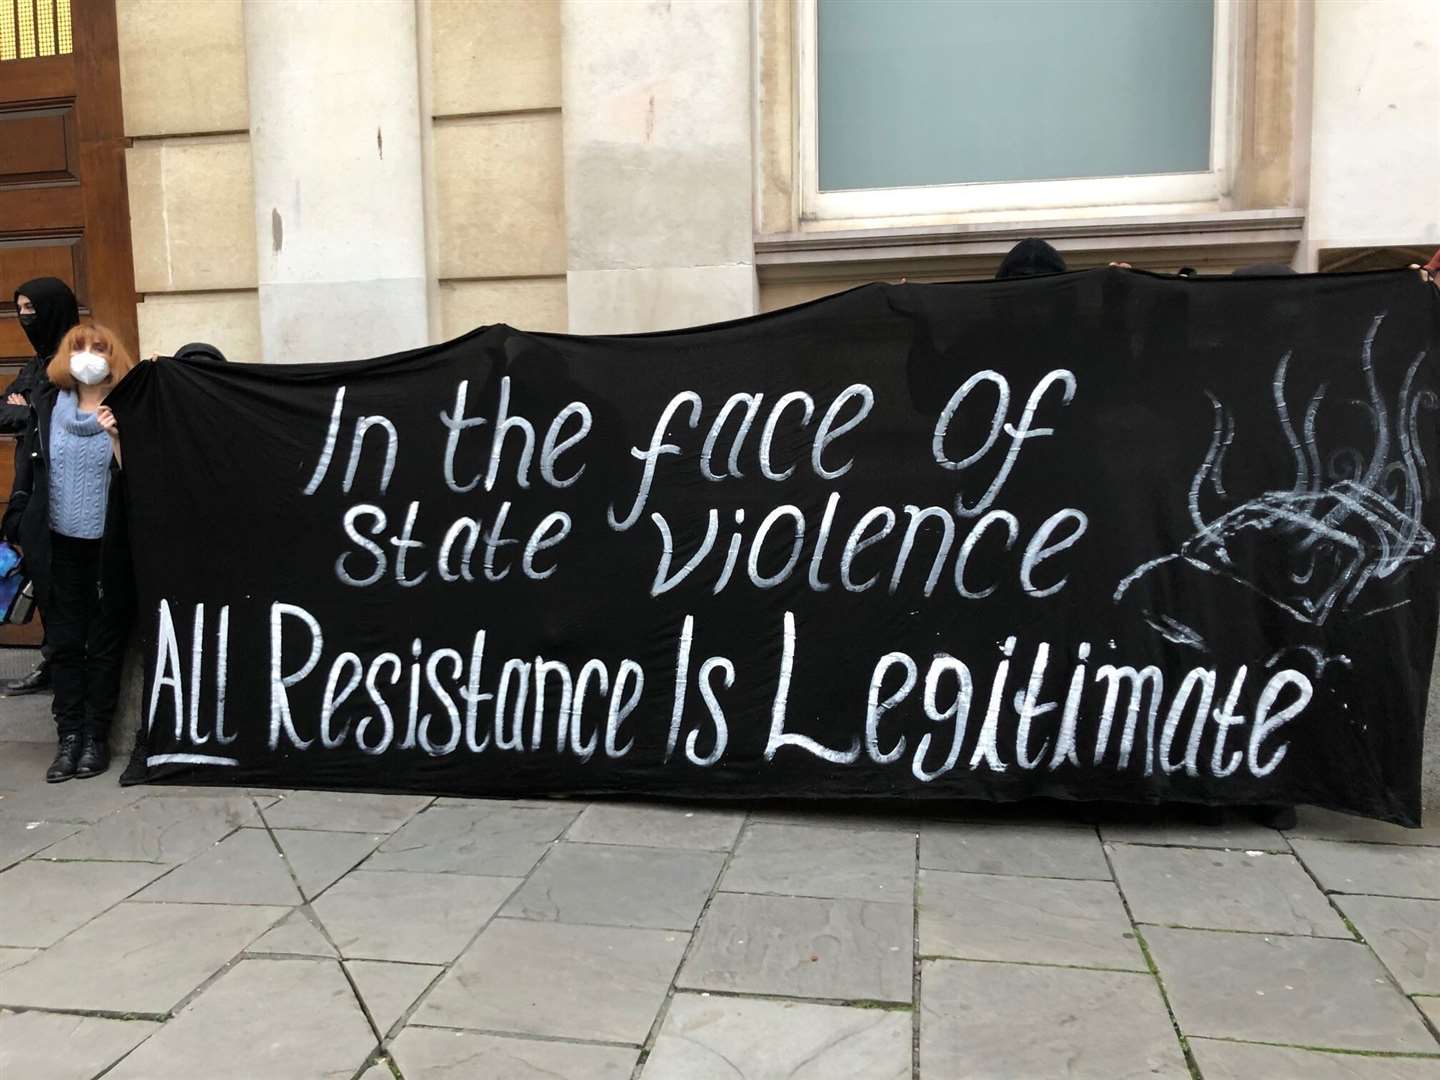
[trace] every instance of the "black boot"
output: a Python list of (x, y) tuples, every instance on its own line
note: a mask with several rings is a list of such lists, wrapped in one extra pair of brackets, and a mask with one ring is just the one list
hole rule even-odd
[(82, 753), (82, 736), (78, 733), (69, 733), (60, 736), (56, 755), (46, 773), (47, 783), (59, 783), (75, 777), (78, 763)]
[(42, 659), (29, 674), (17, 680), (12, 681), (5, 684), (5, 693), (9, 696), (20, 696), (50, 690), (52, 685), (51, 677), (48, 662)]
[(76, 778), (89, 778), (102, 774), (108, 769), (110, 762), (110, 751), (107, 738), (87, 732), (83, 737), (82, 748), (75, 772)]

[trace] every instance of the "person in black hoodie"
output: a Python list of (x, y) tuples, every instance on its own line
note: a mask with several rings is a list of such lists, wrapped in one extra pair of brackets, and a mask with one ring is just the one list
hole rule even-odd
[(45, 370), (65, 334), (80, 321), (76, 297), (69, 287), (59, 279), (47, 277), (26, 281), (15, 290), (13, 297), (18, 313), (18, 320), (36, 353), (18, 375), (0, 394), (5, 399), (0, 408), (0, 434), (20, 434), (29, 420), (29, 402), (34, 389), (46, 381)]
[[(78, 303), (73, 291), (61, 280), (51, 277), (29, 280), (16, 289), (13, 296), (18, 312), (18, 320), (36, 353), (19, 374), (0, 394), (0, 434), (20, 434), (27, 427), (31, 414), (30, 402), (35, 391), (47, 382), (46, 368), (65, 334), (79, 323)], [(28, 675), (5, 684), (4, 691), (12, 696), (34, 693), (50, 689), (51, 681), (47, 647), (42, 643), (40, 660)]]
[(24, 564), (49, 623), (58, 749), (45, 777), (50, 783), (102, 774), (109, 766), (109, 726), (117, 705), (122, 661), (134, 607), (134, 589), (124, 517), (119, 432), (103, 398), (134, 364), (114, 334), (100, 325), (80, 325), (67, 333), (48, 369), (46, 381), (35, 390), (30, 407), (31, 418), (18, 454), (14, 485), (0, 527), (5, 538), (21, 547)]

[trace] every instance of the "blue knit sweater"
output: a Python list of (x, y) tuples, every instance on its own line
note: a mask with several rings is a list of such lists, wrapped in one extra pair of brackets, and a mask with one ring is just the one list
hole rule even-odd
[(50, 434), (49, 520), (54, 532), (77, 539), (99, 539), (104, 533), (110, 476), (111, 441), (93, 413), (79, 412), (76, 393), (63, 389), (58, 395), (52, 415)]

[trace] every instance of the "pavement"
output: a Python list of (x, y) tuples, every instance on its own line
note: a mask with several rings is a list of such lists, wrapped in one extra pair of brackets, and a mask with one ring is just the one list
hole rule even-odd
[(51, 786), (42, 777), (52, 751), (46, 698), (0, 700), (0, 1079), (9, 1080), (737, 1080), (907, 1080), (1202, 1077), (1206, 1080), (1440, 1080), (1440, 825), (1412, 831), (1311, 810), (1286, 834), (1245, 822), (1086, 809), (918, 808), (914, 815), (874, 810), (553, 800), (506, 801), (266, 790), (115, 786), (115, 775)]

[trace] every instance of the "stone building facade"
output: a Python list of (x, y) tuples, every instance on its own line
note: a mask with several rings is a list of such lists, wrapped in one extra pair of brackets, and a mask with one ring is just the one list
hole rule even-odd
[[(1102, 183), (963, 184), (836, 196), (817, 179), (818, 83), (847, 76), (825, 53), (818, 25), (836, 10), (825, 0), (119, 0), (116, 6), (141, 350), (162, 352), (196, 336), (224, 343), (236, 358), (275, 361), (368, 356), (452, 337), (484, 322), (577, 332), (643, 331), (749, 315), (875, 279), (937, 280), (987, 275), (1017, 235), (1047, 235), (1076, 267), (1121, 259), (1165, 270), (1188, 264), (1212, 272), (1259, 261), (1286, 261), (1303, 270), (1402, 264), (1440, 245), (1440, 6), (1425, 0), (1213, 0), (1208, 54), (1212, 159), (1184, 192)], [(1001, 108), (1002, 94), (935, 105), (933, 139), (943, 141), (950, 111)], [(1017, 60), (1017, 78), (1042, 81), (1051, 96), (1075, 93), (1064, 70), (1027, 69)], [(921, 90), (896, 89), (895, 110), (914, 112)], [(895, 0), (878, 25), (906, 19), (915, 5)], [(1155, 83), (1168, 61), (1154, 57), (1141, 83)], [(965, 64), (965, 41), (955, 41), (954, 63)]]

